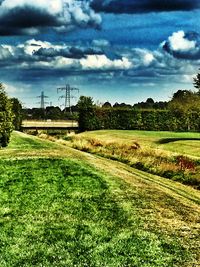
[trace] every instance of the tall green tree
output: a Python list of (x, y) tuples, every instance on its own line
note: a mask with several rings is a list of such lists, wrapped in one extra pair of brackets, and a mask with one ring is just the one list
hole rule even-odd
[[(168, 106), (174, 116), (179, 119), (181, 117), (183, 120), (185, 125), (182, 125), (182, 128), (189, 131), (193, 128), (193, 120), (192, 118), (196, 112), (198, 115), (200, 111), (200, 97), (197, 93), (190, 90), (178, 90), (173, 96), (171, 101), (169, 102)], [(180, 127), (179, 125), (178, 128)]]
[(11, 101), (6, 94), (4, 88), (2, 84), (0, 82), (0, 147), (5, 147), (9, 143), (10, 135), (13, 129), (13, 118), (14, 118), (12, 110), (12, 105)]
[(12, 107), (12, 111), (14, 115), (13, 123), (14, 127), (14, 129), (19, 131), (20, 129), (21, 131), (22, 119), (23, 115), (22, 110), (22, 105), (18, 99), (16, 98), (11, 98)]
[(175, 94), (174, 92), (172, 99), (169, 103), (169, 105), (170, 109), (180, 111), (184, 113), (184, 112), (191, 111), (199, 111), (200, 109), (200, 97), (197, 93), (190, 90), (178, 90)]
[(84, 131), (89, 130), (98, 129), (98, 123), (97, 116), (95, 116), (95, 113), (96, 107), (93, 102), (93, 99), (90, 97), (85, 96), (81, 96), (77, 104), (78, 110), (78, 117), (79, 129), (81, 132)]

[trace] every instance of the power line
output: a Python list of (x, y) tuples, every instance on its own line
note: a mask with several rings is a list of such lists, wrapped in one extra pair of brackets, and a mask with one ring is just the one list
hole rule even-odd
[(65, 94), (59, 97), (59, 99), (62, 98), (66, 99), (65, 100), (64, 105), (65, 109), (68, 108), (69, 108), (70, 113), (72, 113), (71, 108), (71, 99), (75, 98), (76, 97), (71, 94), (72, 91), (76, 91), (79, 92), (79, 89), (77, 88), (72, 87), (68, 84), (67, 83), (65, 87), (57, 88), (57, 92), (61, 91), (65, 91)]

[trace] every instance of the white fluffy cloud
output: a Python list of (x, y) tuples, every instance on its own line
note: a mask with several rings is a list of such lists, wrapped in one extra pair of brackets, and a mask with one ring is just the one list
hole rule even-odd
[(189, 40), (185, 38), (185, 34), (184, 31), (177, 31), (179, 32), (175, 32), (168, 38), (170, 46), (174, 51), (185, 51), (183, 52), (189, 51), (195, 49), (196, 45), (196, 41), (192, 40)]
[(63, 1), (61, 0), (36, 0), (32, 1), (22, 0), (3, 0), (1, 6), (1, 13), (3, 12), (7, 12), (13, 9), (18, 8), (22, 8), (26, 6), (28, 6), (43, 9), (49, 9), (49, 13), (56, 14), (62, 12), (63, 5)]
[[(16, 46), (8, 45), (4, 45), (0, 46), (0, 61), (6, 64), (5, 60), (4, 62), (5, 57), (12, 59), (7, 63), (10, 67), (16, 67), (16, 61), (17, 63), (17, 68), (27, 69), (30, 68), (60, 69), (77, 70), (75, 71), (96, 70), (102, 71), (117, 70), (123, 70), (130, 69), (133, 64), (127, 57), (123, 56), (116, 59), (112, 59), (98, 50), (87, 48), (71, 47), (65, 44), (59, 45), (55, 45), (49, 42), (31, 39), (23, 43)], [(149, 62), (153, 59), (147, 54), (145, 60)], [(44, 52), (46, 51), (50, 53), (46, 53), (40, 54), (41, 48)]]
[(141, 59), (141, 63), (145, 66), (149, 66), (155, 59), (155, 58), (152, 52), (145, 49), (141, 49), (140, 52)]
[(4, 60), (8, 59), (11, 55), (11, 53), (8, 47), (4, 46), (0, 46), (0, 60)]
[(24, 44), (21, 44), (16, 47), (21, 48), (22, 48), (26, 54), (30, 55), (34, 55), (32, 54), (36, 52), (40, 49), (42, 48), (49, 49), (51, 48), (56, 49), (60, 49), (66, 47), (64, 46), (58, 45), (54, 45), (49, 42), (43, 41), (32, 39), (31, 40), (27, 40)]
[(133, 63), (133, 65), (135, 68), (140, 67), (145, 67), (143, 68), (149, 67), (153, 64), (155, 63), (156, 59), (154, 54), (155, 53), (151, 51), (146, 49), (137, 48), (133, 48), (132, 50), (126, 53), (123, 54), (127, 56), (125, 57), (131, 58), (131, 60)]
[(84, 58), (80, 60), (80, 63), (83, 69), (96, 70), (101, 69), (99, 70), (116, 69), (128, 69), (132, 67), (132, 64), (127, 58), (123, 57), (120, 59), (111, 60), (104, 55), (88, 55), (87, 58)]
[(177, 58), (183, 59), (196, 60), (200, 59), (200, 37), (198, 33), (196, 32), (191, 32), (177, 31), (179, 32), (175, 32), (170, 36), (169, 36), (167, 41), (164, 41), (161, 45), (162, 48), (167, 52)]

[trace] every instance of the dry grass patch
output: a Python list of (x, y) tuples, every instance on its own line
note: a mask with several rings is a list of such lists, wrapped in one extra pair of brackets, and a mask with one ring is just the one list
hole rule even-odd
[(179, 156), (178, 154), (160, 149), (146, 146), (139, 142), (135, 141), (128, 140), (127, 142), (121, 141), (107, 141), (92, 137), (86, 137), (83, 135), (79, 135), (73, 137), (68, 144), (72, 147), (79, 150), (92, 153), (125, 163), (129, 164), (129, 165), (138, 169), (146, 171), (153, 174), (157, 174), (165, 177), (179, 181), (183, 183), (191, 185), (197, 188), (200, 188), (200, 177), (198, 176), (200, 169), (198, 161), (188, 157), (184, 156)]

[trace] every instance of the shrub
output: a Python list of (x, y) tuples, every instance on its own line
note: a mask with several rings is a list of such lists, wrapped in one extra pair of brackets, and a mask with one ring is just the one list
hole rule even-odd
[(195, 163), (190, 159), (185, 156), (180, 155), (182, 156), (177, 156), (176, 159), (177, 165), (179, 166), (181, 171), (189, 170), (191, 171), (195, 171)]
[(4, 147), (8, 145), (10, 137), (10, 135), (13, 129), (13, 118), (12, 105), (10, 100), (5, 93), (3, 85), (0, 82), (0, 147)]

